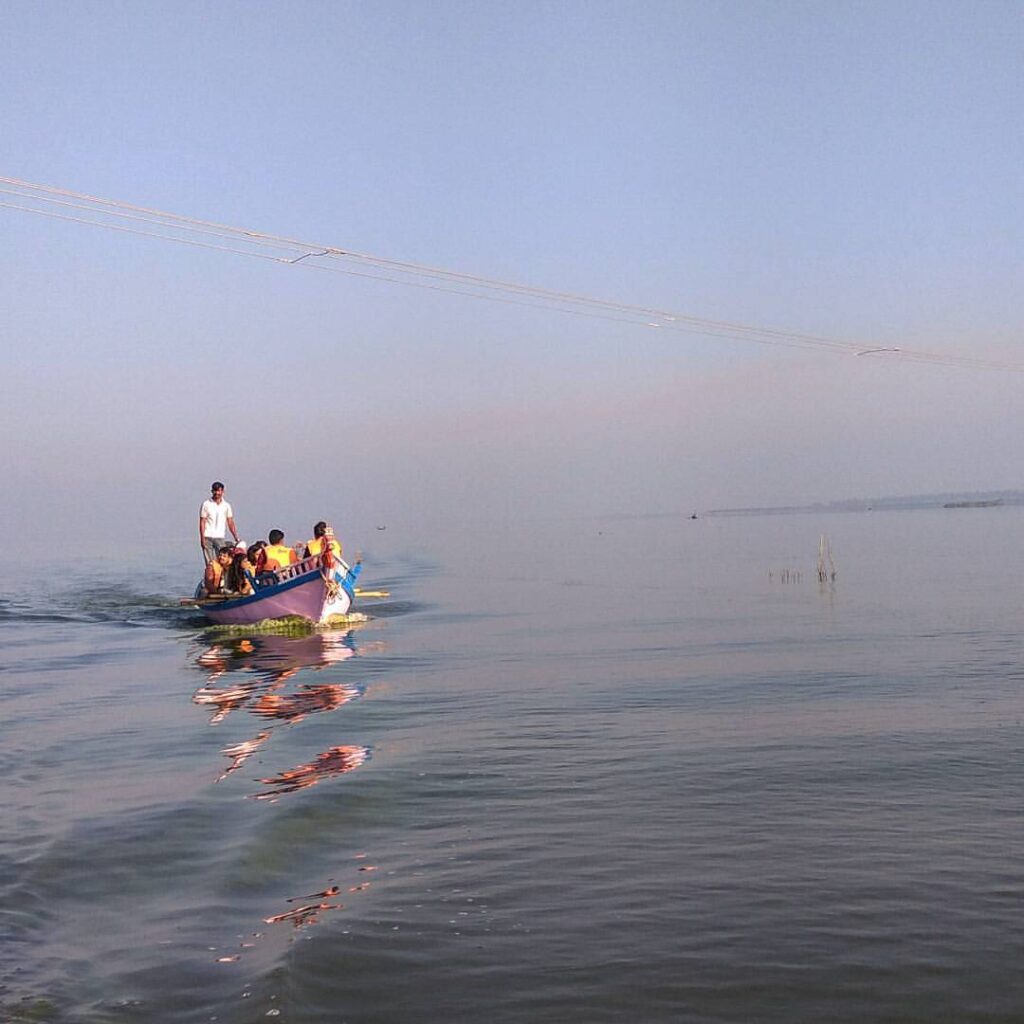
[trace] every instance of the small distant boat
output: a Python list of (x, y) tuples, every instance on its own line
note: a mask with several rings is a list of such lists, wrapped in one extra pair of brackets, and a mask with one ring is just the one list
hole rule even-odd
[(944, 503), (943, 508), (950, 509), (973, 508), (981, 508), (998, 507), (1003, 505), (1003, 499), (994, 499), (990, 500), (973, 500)]
[(336, 556), (326, 560), (320, 555), (314, 555), (274, 573), (272, 579), (255, 581), (253, 594), (241, 596), (230, 595), (207, 597), (185, 602), (198, 608), (214, 623), (220, 625), (250, 625), (264, 620), (296, 617), (318, 624), (324, 624), (349, 612), (355, 597), (354, 584), (361, 570), (359, 561), (352, 567)]

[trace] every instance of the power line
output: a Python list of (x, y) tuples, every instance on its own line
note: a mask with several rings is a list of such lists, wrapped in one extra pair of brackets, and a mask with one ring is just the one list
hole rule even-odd
[(0, 193), (18, 202), (0, 201), (0, 208), (233, 254), (446, 293), (677, 333), (686, 333), (773, 346), (823, 350), (845, 355), (872, 356), (951, 367), (1024, 372), (1020, 364), (838, 339), (787, 330), (696, 317), (692, 315), (500, 280), (408, 261), (401, 261), (190, 217), (46, 185), (0, 176)]

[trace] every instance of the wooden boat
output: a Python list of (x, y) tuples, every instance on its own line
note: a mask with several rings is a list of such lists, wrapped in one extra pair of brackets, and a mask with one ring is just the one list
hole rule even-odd
[(201, 598), (188, 602), (198, 608), (214, 623), (220, 625), (249, 625), (268, 619), (296, 617), (318, 624), (326, 623), (349, 612), (354, 599), (354, 585), (361, 569), (361, 563), (350, 566), (338, 557), (332, 557), (327, 565), (322, 555), (315, 555), (275, 572), (271, 578), (255, 581), (253, 594), (247, 595), (230, 595)]

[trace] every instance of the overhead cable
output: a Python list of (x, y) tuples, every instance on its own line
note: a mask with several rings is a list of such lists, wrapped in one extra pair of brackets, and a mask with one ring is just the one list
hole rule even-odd
[(868, 356), (953, 367), (1024, 372), (1021, 364), (832, 338), (806, 333), (703, 318), (692, 315), (501, 280), (408, 261), (402, 261), (185, 216), (61, 188), (0, 176), (0, 194), (10, 198), (0, 202), (0, 208), (223, 252), (395, 284), (577, 316), (630, 324), (650, 329), (751, 342), (764, 345), (829, 351), (854, 356)]

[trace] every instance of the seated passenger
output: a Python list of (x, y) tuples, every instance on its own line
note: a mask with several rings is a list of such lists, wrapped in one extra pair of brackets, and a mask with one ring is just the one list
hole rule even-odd
[(274, 572), (267, 569), (266, 542), (259, 541), (249, 547), (247, 554), (248, 560), (252, 566), (253, 575), (257, 584), (264, 584), (273, 583), (276, 578)]
[(237, 546), (233, 552), (232, 561), (225, 573), (226, 587), (228, 591), (242, 595), (251, 595), (254, 591), (252, 581), (254, 577), (252, 565), (248, 559), (246, 551)]
[(284, 534), (280, 529), (274, 529), (269, 532), (268, 537), (269, 542), (264, 551), (266, 559), (263, 571), (275, 571), (293, 564), (297, 561), (297, 557), (293, 549), (283, 544)]
[(267, 542), (259, 541), (251, 545), (247, 550), (247, 557), (253, 568), (253, 572), (257, 575), (264, 570), (266, 559), (265, 550)]
[(334, 537), (332, 528), (325, 521), (320, 521), (313, 528), (313, 538), (307, 542), (303, 558), (321, 554), (325, 538), (329, 536), (331, 549), (336, 557), (340, 558), (342, 553), (342, 546)]
[(232, 548), (226, 544), (218, 551), (216, 559), (207, 564), (204, 575), (203, 588), (205, 596), (211, 596), (223, 593), (225, 585), (225, 573), (232, 563)]

